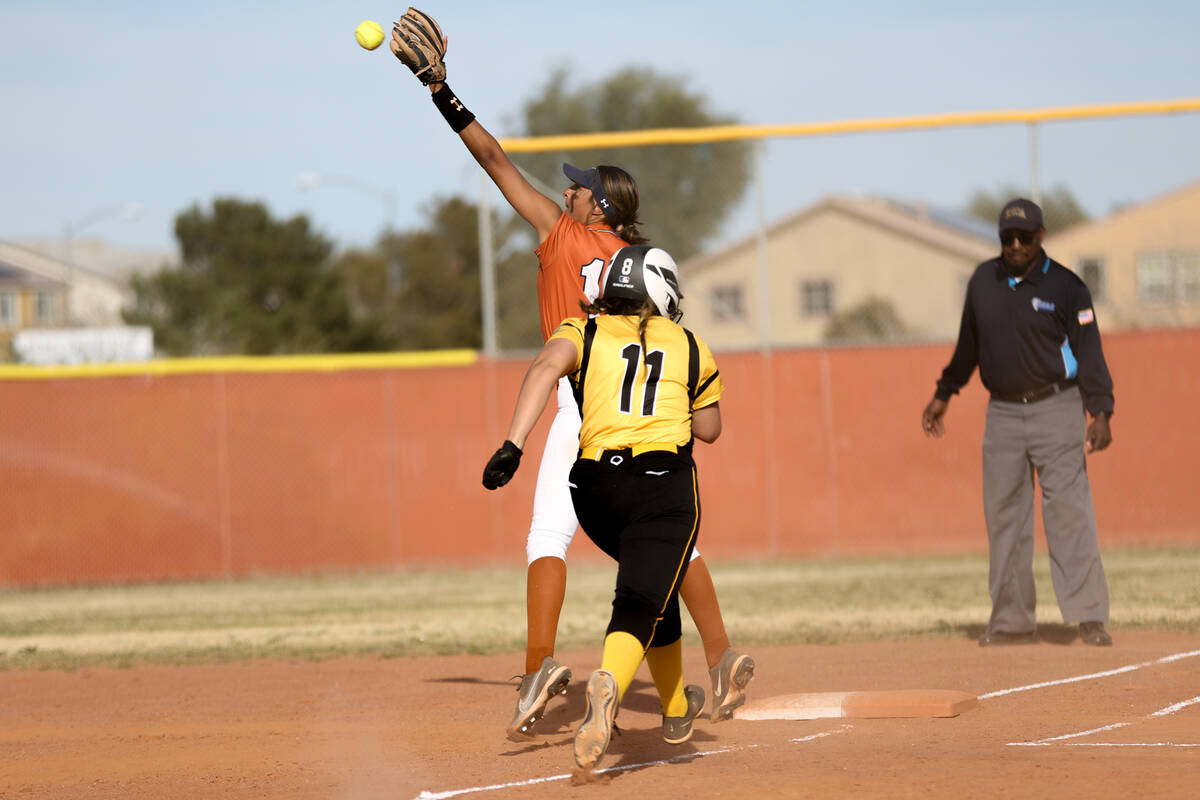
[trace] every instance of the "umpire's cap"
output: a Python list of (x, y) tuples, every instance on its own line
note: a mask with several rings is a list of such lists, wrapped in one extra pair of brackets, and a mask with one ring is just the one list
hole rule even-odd
[(1022, 197), (1011, 201), (1004, 206), (1000, 213), (997, 226), (1000, 231), (1009, 230), (1021, 230), (1035, 232), (1043, 227), (1043, 220), (1042, 211), (1038, 205)]

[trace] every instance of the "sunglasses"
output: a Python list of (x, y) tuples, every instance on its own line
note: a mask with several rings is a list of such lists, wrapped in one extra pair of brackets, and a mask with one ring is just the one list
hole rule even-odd
[(1000, 232), (1000, 241), (1003, 246), (1010, 246), (1015, 240), (1020, 242), (1020, 244), (1027, 246), (1033, 243), (1036, 233), (1029, 231), (1007, 230)]

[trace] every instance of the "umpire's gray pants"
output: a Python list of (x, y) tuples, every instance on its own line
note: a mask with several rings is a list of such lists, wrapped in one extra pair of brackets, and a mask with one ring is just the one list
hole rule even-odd
[(989, 589), (993, 607), (987, 630), (1016, 633), (1036, 630), (1036, 594), (1032, 566), (1034, 550), (1034, 472), (1042, 488), (1042, 512), (1050, 560), (1052, 582), (1064, 622), (1108, 621), (1109, 595), (1099, 552), (1095, 514), (1085, 463), (1086, 417), (1079, 388), (1073, 387), (1039, 402), (1026, 404), (990, 400), (983, 444), (983, 496), (989, 543)]

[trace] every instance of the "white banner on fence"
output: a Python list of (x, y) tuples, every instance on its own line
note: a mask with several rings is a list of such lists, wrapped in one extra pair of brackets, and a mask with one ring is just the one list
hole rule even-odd
[(67, 365), (140, 361), (150, 360), (153, 356), (153, 334), (151, 328), (142, 326), (121, 327), (23, 330), (16, 333), (12, 341), (12, 346), (17, 359), (21, 363), (41, 365)]

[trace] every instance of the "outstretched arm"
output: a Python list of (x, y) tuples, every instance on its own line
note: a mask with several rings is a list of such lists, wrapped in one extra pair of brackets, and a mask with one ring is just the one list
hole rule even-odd
[(413, 71), (421, 81), (429, 87), (434, 103), (450, 125), (459, 135), (468, 150), (497, 186), (514, 210), (534, 228), (539, 242), (545, 239), (563, 212), (555, 200), (539, 192), (526, 180), (494, 138), (465, 107), (445, 83), (444, 54), (448, 41), (435, 21), (427, 15), (412, 8), (393, 27), (390, 48), (395, 56)]
[[(562, 213), (562, 209), (555, 201), (536, 190), (519, 171), (493, 136), (476, 119), (460, 132), (460, 137), (470, 153), (494, 182), (514, 210), (534, 228), (539, 243), (546, 238)], [(448, 91), (442, 83), (443, 90)], [(437, 89), (431, 86), (436, 94)]]
[(564, 339), (552, 339), (547, 342), (531, 364), (522, 383), (507, 438), (519, 447), (523, 448), (527, 437), (545, 408), (547, 398), (560, 378), (574, 371), (578, 352), (575, 344)]
[(489, 460), (483, 471), (482, 483), (486, 489), (492, 490), (506, 485), (518, 469), (526, 439), (546, 406), (547, 398), (558, 379), (574, 370), (578, 353), (574, 344), (563, 339), (550, 339), (529, 367), (521, 387), (507, 439)]

